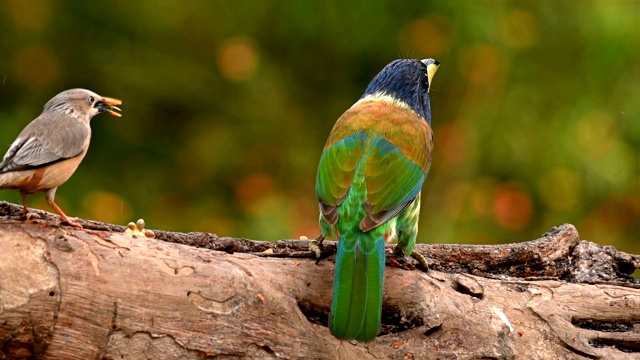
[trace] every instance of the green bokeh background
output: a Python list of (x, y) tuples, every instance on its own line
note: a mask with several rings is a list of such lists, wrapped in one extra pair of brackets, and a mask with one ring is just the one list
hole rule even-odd
[[(27, 123), (38, 115), (45, 101), (66, 88), (81, 87), (124, 100), (122, 119), (102, 115), (93, 119), (93, 139), (89, 153), (72, 179), (58, 190), (57, 199), (68, 215), (122, 224), (143, 217), (150, 228), (180, 231), (209, 231), (219, 235), (271, 240), (318, 235), (314, 185), (316, 168), (322, 146), (335, 120), (359, 97), (372, 77), (392, 59), (434, 57), (441, 62), (431, 93), (435, 147), (433, 164), (424, 189), (419, 241), (439, 243), (500, 243), (534, 239), (554, 225), (570, 222), (577, 226), (582, 238), (640, 254), (640, 155), (640, 1), (270, 1), (33, 1), (13, 0), (0, 2), (0, 152), (4, 152)], [(42, 195), (31, 196), (30, 205), (51, 211)], [(20, 202), (16, 191), (2, 190), (0, 199)]]

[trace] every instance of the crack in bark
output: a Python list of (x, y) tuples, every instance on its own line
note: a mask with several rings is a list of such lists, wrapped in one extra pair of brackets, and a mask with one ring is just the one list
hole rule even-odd
[(244, 304), (244, 300), (240, 298), (235, 294), (223, 301), (219, 301), (208, 298), (196, 292), (188, 291), (187, 296), (192, 304), (204, 312), (225, 315), (231, 314)]
[[(62, 301), (63, 295), (61, 290), (60, 281), (60, 272), (57, 267), (53, 262), (50, 262), (55, 269), (57, 280), (56, 278), (56, 283), (55, 288), (56, 294), (53, 295), (57, 297), (56, 299), (51, 324), (47, 333), (47, 345), (44, 349), (45, 352), (49, 344), (52, 340), (55, 334), (55, 331), (59, 316), (60, 309), (62, 305)], [(48, 295), (51, 296), (51, 294)]]

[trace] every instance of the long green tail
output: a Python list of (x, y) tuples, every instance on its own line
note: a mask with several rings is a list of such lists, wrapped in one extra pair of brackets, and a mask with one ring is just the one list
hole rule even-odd
[(364, 233), (357, 231), (355, 239), (342, 235), (338, 243), (338, 247), (335, 271), (333, 300), (329, 322), (329, 327), (333, 335), (340, 339), (349, 340), (353, 339), (364, 342), (374, 340), (380, 329), (385, 260), (384, 245), (384, 235), (374, 238), (379, 231)]

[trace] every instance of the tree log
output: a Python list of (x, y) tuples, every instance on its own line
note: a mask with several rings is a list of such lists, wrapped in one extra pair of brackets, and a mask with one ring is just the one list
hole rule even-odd
[[(420, 269), (412, 259), (389, 259), (386, 271), (382, 331), (375, 341), (365, 344), (334, 339), (326, 326), (332, 296), (333, 255), (316, 263), (307, 240), (256, 241), (218, 237), (207, 233), (173, 233), (155, 230), (156, 239), (122, 233), (126, 227), (81, 220), (84, 230), (59, 225), (54, 214), (38, 211), (41, 220), (20, 220), (21, 207), (0, 201), (0, 358), (95, 359), (425, 359), (638, 359), (640, 355), (640, 282), (630, 276), (640, 265), (640, 256), (627, 254), (580, 239), (577, 230), (570, 223), (552, 229), (537, 240), (514, 244), (488, 246), (419, 244), (415, 249), (429, 259), (429, 270)], [(326, 241), (329, 255), (336, 244)]]

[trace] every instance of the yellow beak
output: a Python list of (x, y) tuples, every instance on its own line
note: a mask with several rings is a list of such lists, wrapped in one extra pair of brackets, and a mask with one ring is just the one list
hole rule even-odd
[(435, 74), (440, 64), (436, 61), (434, 59), (434, 62), (427, 65), (427, 74), (429, 85), (429, 90), (430, 90), (432, 82), (433, 77)]

